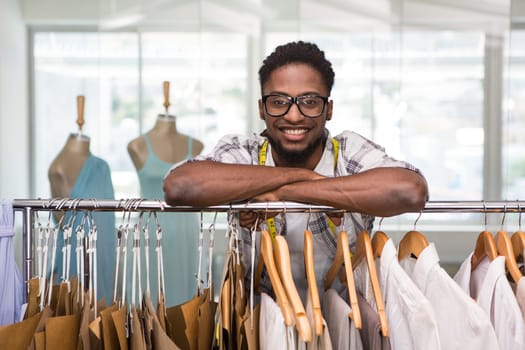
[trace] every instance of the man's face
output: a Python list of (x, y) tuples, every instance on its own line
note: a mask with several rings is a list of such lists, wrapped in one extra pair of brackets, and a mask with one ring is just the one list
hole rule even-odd
[[(305, 117), (299, 110), (297, 104), (293, 104), (285, 115), (278, 117), (272, 117), (266, 113), (261, 100), (259, 100), (259, 110), (261, 119), (265, 120), (267, 136), (272, 147), (272, 155), (277, 166), (305, 167), (313, 170), (321, 158), (324, 147), (323, 140), (326, 121), (331, 119), (332, 111), (332, 100), (325, 105), (321, 116), (314, 118)], [(263, 95), (280, 94), (292, 97), (309, 95), (328, 96), (328, 92), (320, 73), (308, 65), (300, 63), (283, 66), (273, 71), (263, 88)]]

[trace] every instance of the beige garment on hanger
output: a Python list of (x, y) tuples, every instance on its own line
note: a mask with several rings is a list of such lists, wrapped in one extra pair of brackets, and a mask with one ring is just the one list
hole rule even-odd
[[(37, 346), (37, 340), (40, 340), (41, 336), (40, 333), (45, 334), (44, 332), (45, 328), (45, 322), (48, 318), (53, 316), (53, 311), (51, 307), (47, 305), (41, 313), (41, 316), (38, 324), (35, 330), (35, 335), (30, 345), (27, 349), (29, 350), (33, 350), (38, 349)], [(45, 341), (45, 337), (46, 336), (42, 337), (42, 341)], [(42, 346), (45, 346), (45, 343), (41, 342)]]
[(141, 322), (141, 316), (142, 310), (137, 310), (133, 304), (130, 312), (128, 315), (128, 326), (130, 326), (129, 342), (129, 346), (130, 350), (146, 350), (146, 345), (145, 336)]
[(80, 314), (51, 317), (46, 320), (45, 329), (45, 345), (46, 349), (76, 350), (77, 346), (80, 324)]
[(149, 296), (145, 295), (144, 298), (144, 313), (145, 319), (151, 320), (151, 341), (152, 349), (173, 350), (181, 350), (169, 337), (165, 331), (162, 327)]
[(26, 349), (30, 344), (33, 338), (37, 326), (41, 317), (41, 313), (37, 313), (26, 319), (24, 321), (5, 326), (0, 326), (0, 349)]
[(171, 331), (169, 336), (177, 346), (183, 349), (198, 349), (198, 310), (204, 299), (204, 295), (199, 295), (182, 304), (167, 308), (167, 318), (170, 324)]
[(211, 289), (205, 289), (203, 293), (204, 297), (203, 303), (199, 306), (198, 317), (199, 317), (198, 324), (198, 350), (207, 350), (212, 348), (214, 331), (215, 321), (215, 315), (217, 307), (217, 303), (213, 301), (213, 297)]
[[(116, 323), (114, 319), (113, 314), (118, 311), (118, 307), (116, 304), (112, 304), (105, 309), (100, 312), (101, 336), (102, 342), (105, 350), (109, 350), (118, 349), (119, 343), (119, 339), (117, 333)], [(91, 326), (94, 327), (93, 323)]]
[(126, 335), (127, 313), (127, 309), (124, 305), (119, 309), (111, 313), (111, 316), (113, 320), (116, 333), (118, 341), (116, 347), (111, 347), (106, 344), (105, 331), (104, 334), (104, 350), (110, 350), (119, 349), (118, 346), (119, 344), (121, 350), (128, 350), (128, 343)]

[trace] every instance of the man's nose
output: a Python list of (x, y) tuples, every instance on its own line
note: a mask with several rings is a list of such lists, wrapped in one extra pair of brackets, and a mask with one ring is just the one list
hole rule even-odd
[(283, 117), (290, 121), (295, 121), (302, 120), (304, 117), (299, 109), (299, 105), (296, 103), (292, 103), (288, 111)]

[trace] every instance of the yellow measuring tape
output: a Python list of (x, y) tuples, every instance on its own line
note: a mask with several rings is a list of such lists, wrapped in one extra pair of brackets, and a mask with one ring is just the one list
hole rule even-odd
[[(263, 144), (259, 153), (259, 160), (258, 165), (266, 165), (268, 145), (270, 143), (266, 139)], [(277, 234), (276, 224), (274, 218), (269, 218), (265, 221), (267, 221), (268, 230), (273, 240)], [(339, 141), (332, 137), (331, 141), (334, 149), (334, 172), (336, 170), (339, 151)], [(335, 236), (336, 232), (335, 225), (332, 220), (328, 217), (328, 223), (331, 231)]]

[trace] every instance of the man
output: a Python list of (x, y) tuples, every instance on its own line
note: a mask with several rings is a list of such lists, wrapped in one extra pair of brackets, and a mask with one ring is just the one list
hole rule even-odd
[[(333, 101), (329, 99), (335, 76), (331, 64), (315, 44), (299, 41), (280, 46), (265, 59), (259, 73), (262, 97), (259, 101), (259, 113), (266, 126), (262, 134), (249, 137), (230, 135), (222, 138), (210, 155), (198, 158), (174, 168), (167, 176), (164, 183), (165, 201), (171, 205), (209, 206), (249, 200), (266, 201), (293, 201), (334, 207), (346, 210), (344, 225), (352, 243), (359, 231), (372, 228), (373, 216), (390, 216), (409, 211), (418, 211), (423, 208), (428, 196), (426, 181), (415, 167), (387, 156), (383, 148), (355, 133), (346, 131), (332, 138), (324, 125), (332, 118)], [(284, 221), (281, 216), (274, 219), (277, 231), (285, 236), (289, 246), (296, 283), (303, 275), (303, 231), (308, 225), (314, 236), (315, 261), (317, 278), (321, 280), (335, 253), (337, 225), (341, 223), (340, 219), (321, 214), (288, 213)], [(255, 221), (252, 213), (241, 216), (241, 223), (247, 226)], [(250, 234), (243, 234), (243, 244), (250, 244)]]

